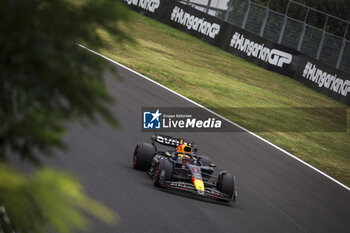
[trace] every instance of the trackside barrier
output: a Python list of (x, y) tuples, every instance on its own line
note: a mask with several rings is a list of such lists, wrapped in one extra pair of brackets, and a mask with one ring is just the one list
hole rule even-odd
[(202, 40), (227, 51), (248, 61), (266, 69), (272, 71), (288, 76), (319, 92), (345, 104), (350, 106), (350, 83), (349, 74), (334, 68), (315, 59), (307, 56), (295, 50), (265, 39), (259, 36), (200, 11), (176, 1), (172, 0), (124, 0), (132, 9), (140, 13), (188, 33)]

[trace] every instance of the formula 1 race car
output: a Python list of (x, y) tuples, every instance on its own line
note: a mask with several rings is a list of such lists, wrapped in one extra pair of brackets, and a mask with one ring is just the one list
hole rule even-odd
[[(133, 156), (133, 167), (136, 169), (145, 170), (152, 177), (154, 185), (164, 188), (187, 191), (198, 195), (228, 202), (232, 201), (236, 201), (237, 196), (236, 181), (234, 176), (226, 171), (222, 171), (216, 176), (213, 175), (215, 165), (209, 156), (197, 155), (197, 148), (193, 142), (186, 140), (158, 134), (154, 134), (151, 138), (152, 143), (143, 143), (137, 144)], [(177, 150), (165, 151), (158, 151), (155, 143), (157, 143), (175, 148)]]

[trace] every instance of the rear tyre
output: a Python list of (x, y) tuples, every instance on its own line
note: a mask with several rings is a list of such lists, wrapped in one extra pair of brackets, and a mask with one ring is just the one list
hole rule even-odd
[(156, 170), (153, 176), (153, 183), (155, 186), (159, 186), (164, 188), (166, 186), (166, 182), (169, 181), (171, 181), (173, 173), (173, 163), (172, 163), (168, 160), (164, 158), (162, 159), (161, 159), (156, 167)]
[(153, 158), (155, 154), (155, 149), (153, 145), (148, 143), (143, 142), (141, 143), (136, 145), (136, 147), (133, 156), (133, 167), (136, 169), (144, 170), (148, 170), (151, 166)]
[(217, 189), (221, 192), (227, 195), (229, 195), (228, 196), (230, 200), (225, 201), (228, 202), (231, 200), (237, 201), (236, 200), (236, 183), (235, 178), (232, 174), (224, 172), (223, 172), (221, 173), (220, 173), (218, 178)]

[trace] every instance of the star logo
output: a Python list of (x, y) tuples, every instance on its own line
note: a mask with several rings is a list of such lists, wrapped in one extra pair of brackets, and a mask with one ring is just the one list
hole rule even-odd
[(153, 117), (151, 121), (152, 122), (157, 119), (158, 122), (159, 120), (159, 115), (160, 117), (162, 113), (159, 113), (159, 109), (156, 109), (158, 110), (154, 113), (151, 113), (151, 114)]
[(143, 114), (143, 129), (160, 129), (161, 127), (161, 117), (162, 113), (159, 112), (159, 110), (158, 108), (155, 112), (151, 111), (144, 111)]

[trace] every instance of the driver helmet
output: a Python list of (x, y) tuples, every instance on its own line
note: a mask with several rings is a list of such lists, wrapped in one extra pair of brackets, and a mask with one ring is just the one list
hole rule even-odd
[(192, 158), (188, 155), (185, 154), (192, 153), (192, 147), (186, 144), (182, 144), (180, 145), (176, 148), (176, 152), (185, 153), (183, 154), (178, 154), (183, 163), (192, 163)]
[(192, 151), (192, 147), (186, 144), (182, 144), (180, 145), (176, 148), (176, 152), (189, 153), (193, 152)]

